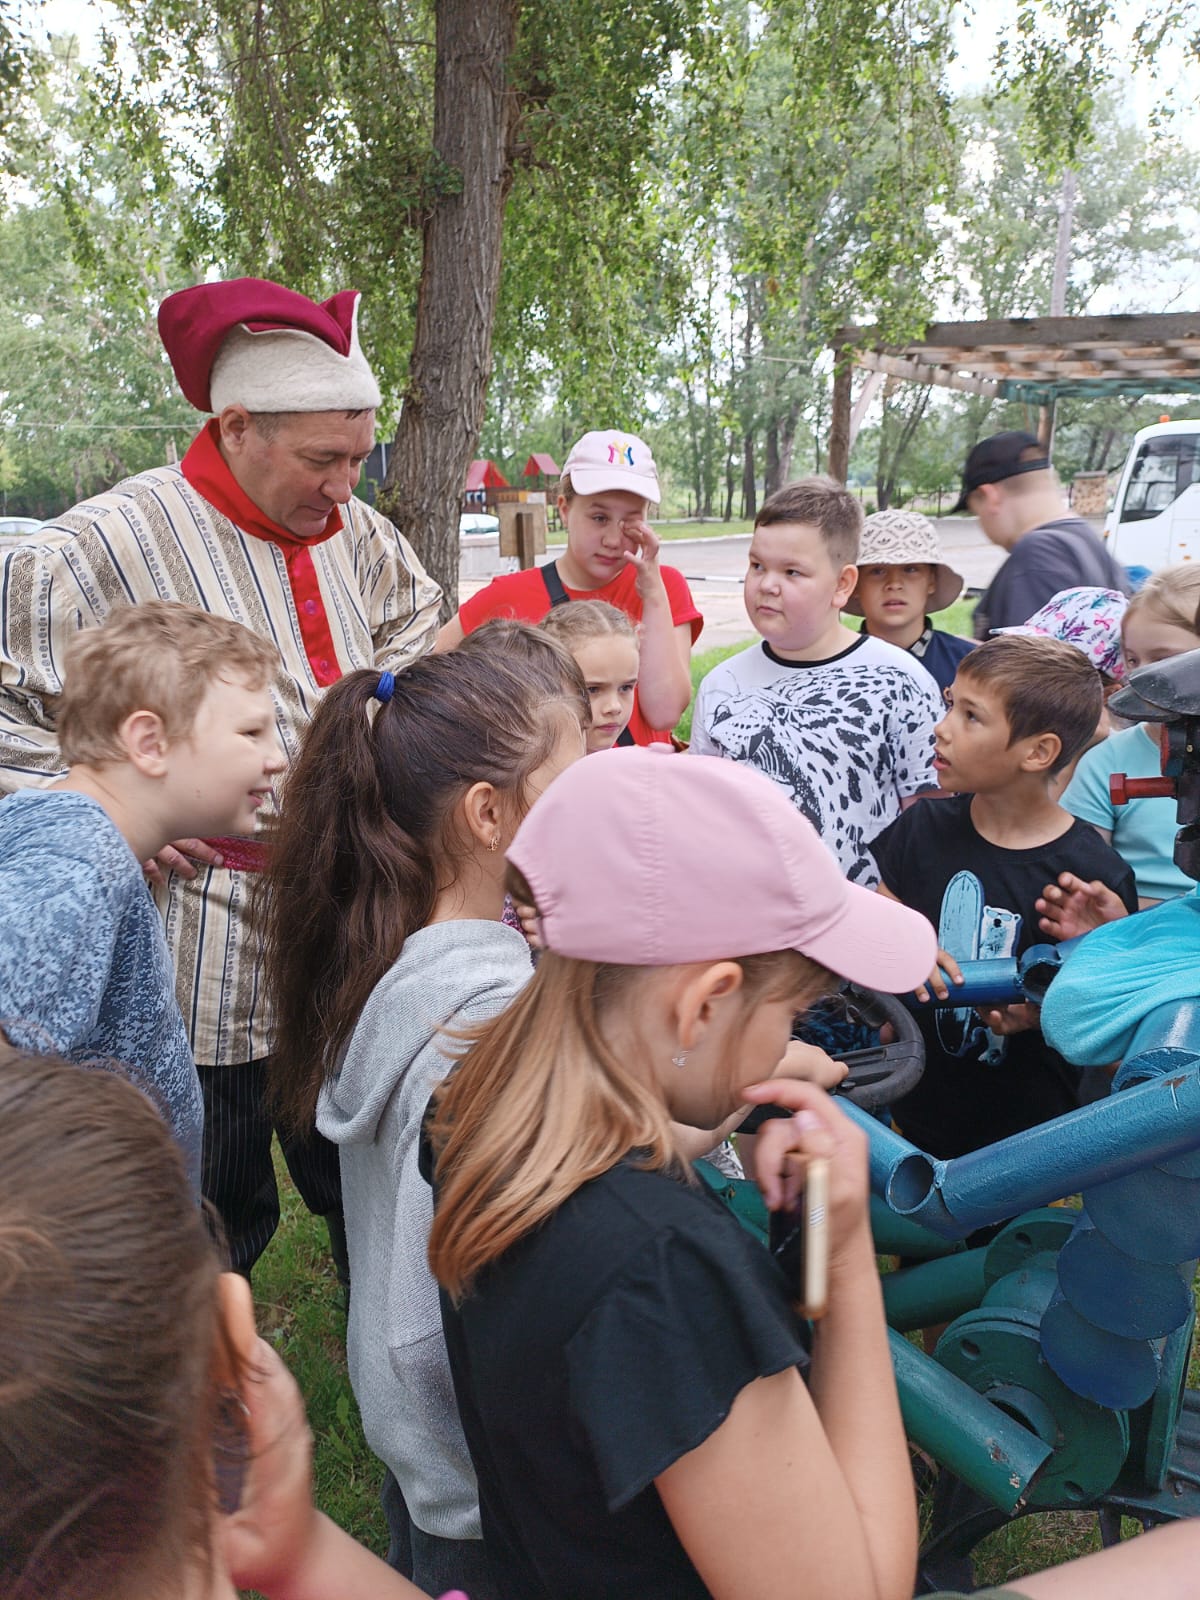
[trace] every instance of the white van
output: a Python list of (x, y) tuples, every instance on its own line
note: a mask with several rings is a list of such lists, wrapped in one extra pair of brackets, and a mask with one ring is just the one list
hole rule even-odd
[(1104, 537), (1116, 559), (1136, 577), (1175, 562), (1200, 558), (1200, 420), (1163, 422), (1140, 430), (1135, 436), (1121, 474), (1112, 508), (1106, 519)]

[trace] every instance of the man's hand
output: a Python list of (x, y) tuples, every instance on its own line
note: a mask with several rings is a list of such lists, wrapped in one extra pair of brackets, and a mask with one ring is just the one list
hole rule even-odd
[(164, 885), (169, 874), (174, 873), (186, 879), (193, 879), (198, 875), (195, 863), (220, 867), (225, 863), (222, 855), (201, 838), (187, 838), (175, 841), (161, 850), (157, 855), (142, 863), (143, 872), (148, 882), (156, 886)]
[(1108, 922), (1119, 920), (1129, 914), (1117, 893), (1098, 880), (1086, 882), (1069, 872), (1063, 872), (1055, 883), (1046, 886), (1041, 897), (1035, 903), (1041, 931), (1061, 940), (1077, 937)]
[(1040, 1029), (1040, 1007), (1029, 1003), (1014, 1003), (1005, 1006), (976, 1008), (977, 1013), (986, 1027), (993, 1033), (1000, 1036), (1007, 1036), (1025, 1031)]
[(961, 984), (965, 981), (955, 958), (946, 951), (939, 948), (937, 952), (936, 964), (926, 984), (918, 987), (914, 992), (916, 999), (922, 1003), (928, 1002), (931, 990), (938, 999), (944, 1000), (948, 997), (949, 991), (946, 980), (947, 976), (954, 984)]

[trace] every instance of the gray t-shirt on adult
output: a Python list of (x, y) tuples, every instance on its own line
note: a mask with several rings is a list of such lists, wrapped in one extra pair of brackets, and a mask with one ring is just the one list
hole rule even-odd
[(1081, 586), (1130, 591), (1127, 575), (1087, 522), (1077, 517), (1067, 516), (1032, 529), (1019, 540), (979, 601), (973, 616), (973, 632), (977, 639), (986, 639), (991, 629), (1019, 626), (1062, 590)]
[(192, 1186), (199, 1194), (204, 1102), (175, 993), (174, 975), (160, 919), (136, 858), (125, 839), (96, 800), (73, 792), (25, 790), (0, 802), (0, 1028), (16, 1047), (40, 1054), (55, 1053), (84, 1064), (118, 1062), (131, 1068), (131, 1077), (156, 1103), (181, 1147)]

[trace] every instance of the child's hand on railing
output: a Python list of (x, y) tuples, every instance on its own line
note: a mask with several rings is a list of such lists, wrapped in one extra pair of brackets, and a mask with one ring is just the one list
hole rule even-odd
[(955, 984), (962, 984), (964, 979), (956, 960), (946, 951), (939, 948), (937, 952), (936, 964), (926, 984), (920, 986), (914, 991), (915, 997), (920, 1003), (927, 1003), (930, 998), (930, 989), (939, 1000), (944, 1000), (948, 997), (949, 991), (946, 981), (947, 977)]

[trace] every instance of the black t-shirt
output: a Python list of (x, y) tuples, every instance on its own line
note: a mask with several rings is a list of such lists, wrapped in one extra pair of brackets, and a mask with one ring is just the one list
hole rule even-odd
[(506, 1600), (704, 1600), (709, 1594), (674, 1532), (652, 1480), (715, 1431), (746, 1384), (804, 1362), (804, 1349), (779, 1268), (707, 1188), (623, 1162), (576, 1192), (549, 1220), (486, 1269), (458, 1309), (442, 1294), (443, 1323), (460, 1414), (478, 1479), (484, 1539), (498, 1592)]
[(1021, 625), (1060, 591), (1077, 586), (1094, 586), (1129, 593), (1128, 576), (1085, 520), (1068, 516), (1032, 529), (1018, 541), (977, 604), (972, 626), (977, 640), (987, 638), (989, 629)]
[[(1035, 901), (1063, 870), (1087, 880), (1098, 879), (1117, 892), (1129, 911), (1137, 910), (1136, 888), (1130, 868), (1090, 825), (1077, 821), (1067, 832), (1047, 844), (1020, 850), (1001, 848), (982, 838), (971, 821), (969, 794), (921, 800), (879, 835), (872, 848), (885, 887), (907, 905), (923, 913), (938, 931), (938, 945), (959, 960), (1019, 955), (1032, 944), (1054, 941), (1038, 928)], [(974, 1010), (965, 1007), (922, 1013), (919, 1018), (925, 1042), (926, 1068), (917, 1087), (893, 1106), (896, 1123), (905, 1136), (928, 1153), (943, 1159), (962, 1154), (1074, 1109), (1080, 1073), (1048, 1045), (1038, 1029), (999, 1038), (987, 1032)]]

